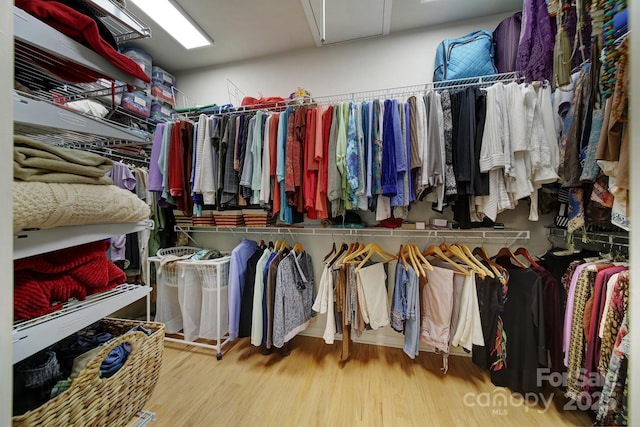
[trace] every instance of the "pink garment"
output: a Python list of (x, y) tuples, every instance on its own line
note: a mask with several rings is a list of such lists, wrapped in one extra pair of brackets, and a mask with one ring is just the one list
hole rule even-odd
[(447, 354), (449, 350), (450, 330), (453, 306), (453, 282), (454, 272), (448, 269), (434, 266), (433, 271), (429, 270), (426, 271), (427, 275), (426, 282), (422, 288), (421, 301), (421, 328), (420, 337), (421, 341)]

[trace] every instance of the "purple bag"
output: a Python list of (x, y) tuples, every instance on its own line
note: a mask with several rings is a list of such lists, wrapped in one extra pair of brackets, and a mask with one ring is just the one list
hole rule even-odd
[(494, 45), (494, 59), (495, 65), (499, 73), (503, 73), (516, 71), (516, 60), (518, 53), (518, 49), (520, 38), (522, 16), (522, 12), (516, 12), (514, 15), (501, 21), (494, 31), (493, 35)]

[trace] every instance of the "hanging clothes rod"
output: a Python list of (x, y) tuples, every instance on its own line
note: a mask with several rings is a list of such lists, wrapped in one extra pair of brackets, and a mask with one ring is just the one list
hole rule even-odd
[(522, 79), (517, 72), (504, 73), (467, 78), (446, 80), (446, 81), (433, 82), (417, 85), (403, 86), (378, 90), (365, 91), (315, 97), (312, 99), (319, 104), (329, 104), (335, 102), (357, 101), (379, 99), (387, 99), (396, 97), (423, 94), (431, 90), (448, 90), (474, 86), (482, 86), (491, 85), (497, 83), (505, 83), (518, 82)]
[[(326, 105), (344, 102), (349, 102), (406, 97), (414, 95), (423, 95), (432, 90), (448, 90), (464, 88), (472, 86), (479, 86), (483, 87), (497, 83), (504, 83), (519, 82), (523, 80), (517, 72), (505, 73), (435, 82), (431, 82), (419, 85), (403, 86), (378, 90), (364, 91), (322, 96), (310, 97), (304, 101), (296, 100), (287, 100), (234, 108), (225, 112), (210, 114), (219, 116), (248, 113), (253, 113), (258, 111), (273, 112), (283, 111), (287, 108), (314, 107), (319, 104)], [(180, 115), (180, 118), (197, 119), (200, 113)]]

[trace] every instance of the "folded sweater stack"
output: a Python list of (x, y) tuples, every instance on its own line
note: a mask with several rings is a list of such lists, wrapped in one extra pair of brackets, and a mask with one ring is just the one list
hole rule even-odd
[(109, 290), (126, 281), (125, 273), (107, 259), (106, 252), (109, 243), (105, 241), (99, 241), (14, 261), (14, 319), (18, 320), (34, 318), (60, 309), (63, 303), (72, 298), (83, 300), (89, 295)]

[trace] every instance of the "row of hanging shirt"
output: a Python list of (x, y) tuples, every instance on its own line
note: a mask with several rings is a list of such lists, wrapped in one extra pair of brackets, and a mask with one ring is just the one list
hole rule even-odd
[[(561, 327), (558, 282), (521, 247), (515, 254), (505, 247), (491, 258), (481, 246), (472, 252), (461, 244), (432, 246), (422, 252), (414, 245), (404, 245), (396, 256), (384, 250), (376, 244), (363, 245), (358, 243), (335, 248), (325, 257), (323, 270), (318, 287), (318, 295), (313, 306), (314, 311), (327, 314), (323, 338), (328, 345), (334, 343), (336, 333), (342, 333), (341, 360), (349, 359), (352, 337), (370, 329), (376, 329), (389, 325), (396, 331), (404, 334), (404, 352), (413, 359), (418, 355), (420, 341), (443, 354), (443, 371), (447, 371), (450, 346), (457, 346), (472, 354), (472, 360), (479, 367), (490, 370), (493, 384), (524, 392), (539, 391), (538, 368), (551, 365), (554, 372), (561, 369), (561, 337), (552, 333)], [(387, 272), (384, 264), (397, 259), (390, 308), (387, 302)], [(381, 258), (381, 262), (371, 263), (372, 256)], [(523, 262), (517, 255), (525, 256), (527, 263)]]
[(615, 262), (609, 258), (596, 257), (592, 258), (580, 257), (569, 265), (563, 278), (563, 282), (567, 295), (563, 333), (564, 364), (567, 368), (566, 396), (577, 401), (586, 400), (591, 403), (592, 409), (597, 410), (597, 421), (599, 425), (626, 425), (628, 413), (627, 401), (628, 391), (627, 372), (630, 353), (630, 337), (628, 333), (628, 324), (630, 272), (627, 262)]
[[(148, 230), (125, 235), (111, 236), (108, 254), (109, 259), (117, 265), (130, 276), (138, 276), (142, 275), (142, 268), (146, 263), (149, 234)], [(112, 180), (114, 185), (135, 193), (141, 199), (151, 205), (151, 196), (148, 189), (148, 168), (125, 163), (115, 160), (113, 169), (107, 174)]]
[(275, 348), (282, 349), (296, 335), (306, 329), (312, 316), (311, 308), (315, 297), (315, 283), (312, 258), (299, 243), (292, 247), (285, 242), (278, 242), (274, 245), (266, 245), (263, 241), (259, 243), (252, 240), (244, 239), (232, 250), (229, 271), (229, 340), (251, 336), (250, 342), (255, 346), (263, 346), (263, 353)]
[(612, 224), (625, 230), (630, 229), (628, 196), (630, 187), (629, 174), (629, 149), (630, 135), (628, 125), (628, 92), (630, 76), (628, 72), (628, 56), (626, 52), (622, 56), (617, 72), (618, 79), (611, 96), (606, 97), (599, 91), (598, 80), (594, 78), (593, 68), (596, 64), (587, 63), (572, 75), (572, 83), (559, 89), (555, 101), (563, 118), (560, 146), (561, 160), (559, 171), (562, 186), (567, 194), (567, 227), (569, 231), (585, 230), (587, 226), (608, 227)]
[(151, 189), (189, 215), (206, 205), (216, 205), (220, 208), (253, 204), (269, 207), (287, 224), (302, 221), (304, 213), (311, 219), (337, 216), (351, 209), (372, 210), (379, 221), (392, 217), (406, 218), (410, 203), (429, 199), (440, 212), (447, 205), (454, 206), (457, 221), (464, 225), (484, 217), (494, 220), (499, 211), (514, 208), (523, 197), (532, 197), (531, 220), (537, 220), (537, 192), (542, 184), (557, 180), (558, 138), (550, 88), (543, 84), (512, 84), (497, 83), (485, 89), (471, 87), (430, 92), (401, 101), (394, 99), (342, 103), (334, 105), (292, 106), (280, 113), (262, 111), (215, 116), (201, 115), (196, 123), (184, 120), (158, 125), (154, 139), (150, 169)]

